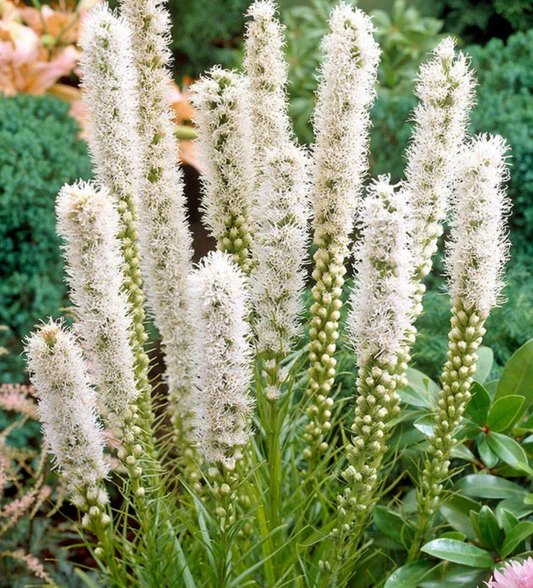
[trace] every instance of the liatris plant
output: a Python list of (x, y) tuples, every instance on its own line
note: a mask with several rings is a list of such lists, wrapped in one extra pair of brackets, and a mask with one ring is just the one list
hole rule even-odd
[[(82, 39), (84, 92), (89, 114), (96, 182), (64, 186), (57, 199), (58, 232), (62, 238), (72, 306), (73, 329), (53, 321), (38, 327), (27, 343), (28, 363), (47, 443), (81, 520), (80, 533), (97, 560), (103, 584), (115, 588), (165, 586), (240, 588), (244, 586), (345, 588), (356, 575), (357, 586), (433, 586), (452, 572), (427, 558), (434, 557), (487, 570), (500, 560), (526, 550), (533, 523), (516, 519), (532, 512), (526, 499), (493, 510), (471, 499), (517, 492), (514, 483), (478, 471), (505, 463), (517, 475), (532, 475), (522, 438), (533, 426), (522, 421), (531, 398), (514, 375), (487, 392), (480, 373), (487, 375), (487, 351), (480, 347), (487, 317), (499, 300), (507, 255), (506, 141), (496, 136), (468, 137), (466, 130), (475, 81), (467, 59), (449, 38), (441, 42), (420, 69), (405, 179), (394, 186), (386, 175), (367, 183), (368, 143), (380, 52), (369, 16), (341, 1), (331, 12), (313, 124), (317, 139), (310, 151), (296, 144), (287, 109), (287, 67), (283, 52), (283, 33), (273, 0), (256, 0), (249, 9), (243, 72), (213, 68), (192, 87), (202, 168), (204, 222), (219, 246), (194, 268), (177, 144), (168, 103), (169, 18), (161, 0), (122, 0), (122, 17), (101, 5), (88, 14)], [(409, 366), (428, 273), (446, 217), (452, 218), (445, 262), (453, 304), (448, 356), (439, 386)], [(145, 300), (161, 339), (163, 383), (160, 394), (151, 380), (145, 321)], [(349, 299), (344, 370), (340, 375), (338, 361), (345, 290)], [(308, 272), (312, 279), (307, 334), (303, 320)], [(451, 488), (456, 459), (470, 474)], [(443, 525), (456, 532), (423, 545)], [(405, 470), (413, 477), (417, 492), (406, 492)], [(354, 276), (345, 289), (345, 277), (353, 255)], [(108, 462), (116, 451), (118, 467), (110, 475)], [(369, 578), (368, 570), (380, 568), (383, 575)], [(313, 262), (307, 257), (311, 236), (314, 249)]]

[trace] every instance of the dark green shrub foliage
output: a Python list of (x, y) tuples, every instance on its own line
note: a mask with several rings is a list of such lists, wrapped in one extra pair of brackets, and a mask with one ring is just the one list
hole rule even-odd
[(419, 5), (423, 12), (444, 19), (446, 31), (459, 35), (464, 40), (468, 42), (484, 43), (494, 37), (506, 39), (512, 32), (529, 30), (533, 25), (533, 3), (529, 0), (421, 0)]
[(473, 58), (473, 64), (478, 73), (479, 85), (477, 89), (478, 105), (472, 116), (472, 127), (474, 132), (488, 132), (502, 134), (510, 143), (512, 150), (511, 180), (509, 184), (509, 192), (514, 204), (514, 210), (511, 222), (512, 231), (511, 236), (516, 249), (513, 254), (523, 251), (530, 255), (533, 253), (533, 72), (531, 65), (533, 61), (533, 29), (525, 33), (515, 33), (504, 43), (498, 39), (493, 39), (485, 47), (473, 46), (466, 48)]
[(233, 53), (239, 46), (244, 29), (244, 13), (250, 4), (250, 0), (170, 0), (169, 5), (173, 22), (172, 35), (173, 39), (171, 47), (175, 57), (175, 68), (178, 74), (196, 77), (214, 64), (221, 64), (227, 68), (235, 65)]
[(21, 95), (9, 98), (0, 96), (0, 260), (0, 324), (9, 328), (6, 334), (2, 333), (3, 344), (11, 354), (1, 356), (0, 381), (20, 381), (23, 375), (20, 340), (40, 318), (57, 313), (64, 302), (65, 290), (59, 244), (55, 231), (55, 198), (63, 183), (90, 177), (90, 160), (84, 142), (77, 138), (78, 126), (68, 114), (69, 105), (55, 98)]

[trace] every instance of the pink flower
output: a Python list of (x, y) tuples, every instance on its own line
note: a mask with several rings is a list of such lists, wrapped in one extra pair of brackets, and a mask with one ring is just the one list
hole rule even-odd
[(487, 588), (533, 588), (533, 558), (530, 557), (521, 563), (516, 561), (506, 563), (502, 571), (495, 571), (493, 578), (486, 584)]

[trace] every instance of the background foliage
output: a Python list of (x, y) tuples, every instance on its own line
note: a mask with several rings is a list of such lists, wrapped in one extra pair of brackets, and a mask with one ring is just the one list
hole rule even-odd
[(78, 126), (68, 114), (69, 105), (55, 98), (19, 95), (9, 98), (0, 96), (0, 207), (0, 257), (2, 261), (0, 272), (0, 323), (10, 329), (1, 333), (3, 345), (11, 354), (0, 356), (0, 381), (20, 381), (24, 379), (23, 361), (19, 355), (22, 347), (20, 341), (40, 318), (47, 315), (56, 315), (64, 302), (65, 288), (63, 281), (63, 269), (59, 247), (60, 243), (55, 231), (55, 198), (62, 185), (79, 177), (89, 179), (91, 171), (90, 161), (84, 141), (77, 138)]

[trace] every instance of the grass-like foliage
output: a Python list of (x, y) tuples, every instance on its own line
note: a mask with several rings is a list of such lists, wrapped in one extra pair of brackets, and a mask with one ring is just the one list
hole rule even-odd
[[(383, 175), (365, 187), (371, 119), (380, 53), (370, 18), (361, 10), (339, 2), (330, 15), (313, 121), (316, 144), (309, 152), (296, 144), (287, 109), (288, 68), (284, 58), (284, 37), (273, 0), (256, 0), (249, 9), (243, 73), (214, 68), (192, 88), (202, 161), (205, 221), (219, 248), (194, 267), (178, 151), (168, 103), (169, 19), (161, 0), (123, 0), (120, 16), (100, 4), (87, 16), (83, 37), (82, 72), (96, 182), (63, 187), (56, 207), (75, 319), (72, 330), (54, 319), (45, 323), (26, 340), (27, 358), (45, 439), (79, 517), (81, 542), (92, 551), (99, 573), (80, 576), (113, 588), (191, 588), (399, 586), (476, 586), (503, 559), (526, 551), (533, 523), (517, 520), (533, 512), (524, 482), (532, 472), (527, 456), (531, 389), (531, 341), (513, 356), (498, 382), (487, 382), (493, 355), (482, 344), (490, 311), (499, 304), (508, 252), (507, 144), (500, 136), (467, 136), (475, 82), (468, 57), (456, 50), (453, 39), (443, 39), (419, 70), (404, 181), (395, 186)], [(438, 383), (409, 367), (428, 276), (446, 217), (451, 219), (445, 259), (451, 303), (447, 356)], [(164, 400), (151, 382), (144, 309), (148, 307), (161, 336), (168, 395)], [(472, 498), (507, 498), (506, 505), (481, 504)], [(312, 280), (311, 300), (303, 300), (308, 264)], [(345, 283), (346, 268), (354, 262), (354, 280)], [(520, 479), (516, 483), (499, 476), (506, 471)], [(312, 234), (313, 260), (307, 259)]]

